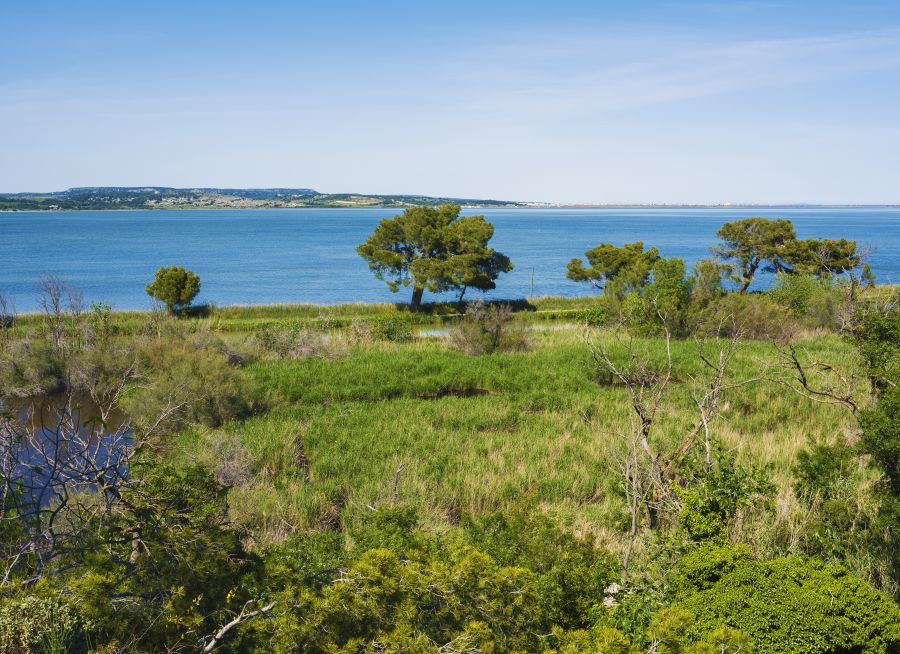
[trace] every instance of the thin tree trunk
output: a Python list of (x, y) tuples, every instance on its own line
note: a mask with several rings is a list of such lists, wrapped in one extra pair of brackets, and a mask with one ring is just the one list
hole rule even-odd
[(752, 282), (759, 264), (758, 259), (749, 265), (743, 276), (742, 284), (738, 290), (739, 294), (744, 294)]
[(422, 298), (424, 293), (424, 287), (414, 287), (410, 305), (411, 311), (416, 312), (420, 310), (422, 302)]

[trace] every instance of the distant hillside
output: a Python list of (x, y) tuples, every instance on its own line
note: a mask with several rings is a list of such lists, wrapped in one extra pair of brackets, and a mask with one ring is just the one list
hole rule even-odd
[(0, 194), (0, 210), (15, 211), (56, 210), (168, 209), (215, 208), (280, 208), (303, 207), (402, 207), (422, 205), (429, 206), (452, 203), (474, 206), (525, 206), (521, 203), (503, 201), (460, 198), (441, 198), (417, 195), (382, 195), (347, 193), (343, 194), (326, 194), (307, 188), (276, 188), (254, 189), (219, 188), (129, 187), (78, 187), (59, 192)]

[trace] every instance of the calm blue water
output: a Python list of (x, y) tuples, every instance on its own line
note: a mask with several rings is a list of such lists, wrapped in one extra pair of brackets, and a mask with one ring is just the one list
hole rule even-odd
[[(255, 210), (0, 213), (0, 292), (14, 296), (19, 311), (36, 310), (35, 287), (42, 274), (54, 273), (82, 291), (87, 302), (102, 300), (119, 309), (149, 307), (144, 288), (160, 265), (183, 264), (202, 276), (202, 291), (198, 301), (221, 305), (302, 302), (322, 303), (408, 301), (408, 290), (393, 294), (373, 276), (355, 250), (381, 219), (397, 212), (384, 209), (271, 209)], [(723, 222), (753, 215), (790, 218), (800, 237), (848, 237), (872, 248), (871, 263), (880, 283), (900, 283), (900, 209), (754, 209), (635, 209), (631, 210), (505, 209), (467, 210), (468, 214), (485, 214), (496, 226), (493, 245), (511, 258), (517, 269), (499, 279), (493, 297), (515, 298), (532, 295), (532, 270), (535, 295), (584, 295), (592, 293), (590, 286), (573, 283), (564, 277), (568, 260), (601, 242), (623, 243), (639, 240), (659, 248), (663, 256), (681, 256), (690, 263), (707, 255), (707, 248), (716, 242), (715, 232)]]

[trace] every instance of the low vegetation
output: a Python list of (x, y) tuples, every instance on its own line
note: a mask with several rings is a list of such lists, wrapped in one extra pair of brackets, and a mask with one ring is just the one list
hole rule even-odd
[[(85, 309), (78, 293), (59, 280), (44, 280), (40, 315), (19, 316), (0, 300), (0, 652), (268, 652), (597, 653), (896, 652), (900, 647), (900, 469), (900, 314), (892, 289), (869, 286), (857, 268), (835, 269), (848, 247), (839, 242), (826, 272), (801, 267), (795, 257), (767, 292), (731, 291), (728, 262), (704, 260), (692, 270), (639, 244), (599, 246), (570, 266), (570, 275), (603, 287), (602, 297), (490, 303), (312, 307), (202, 308), (119, 314), (99, 303)], [(785, 243), (784, 247), (821, 251), (824, 247)]]

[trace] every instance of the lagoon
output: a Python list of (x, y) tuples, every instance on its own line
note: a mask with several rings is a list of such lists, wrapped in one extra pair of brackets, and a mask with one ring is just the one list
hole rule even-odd
[[(36, 287), (42, 275), (53, 273), (83, 292), (86, 302), (104, 301), (116, 309), (147, 309), (151, 303), (143, 289), (161, 265), (182, 264), (201, 276), (203, 286), (198, 302), (216, 304), (333, 303), (409, 301), (407, 289), (392, 295), (383, 282), (375, 279), (355, 250), (382, 218), (399, 213), (396, 209), (305, 209), (102, 211), (0, 213), (0, 292), (15, 299), (18, 311), (36, 311)], [(799, 237), (848, 237), (872, 252), (868, 258), (880, 283), (900, 283), (900, 208), (753, 208), (517, 209), (464, 209), (463, 214), (484, 214), (495, 226), (494, 247), (508, 255), (517, 268), (498, 280), (498, 288), (487, 297), (508, 298), (549, 295), (577, 296), (593, 294), (592, 287), (565, 279), (567, 261), (601, 242), (623, 243), (641, 240), (658, 248), (663, 256), (681, 256), (690, 264), (708, 254), (708, 248), (716, 243), (715, 232), (723, 222), (753, 216), (792, 219)], [(768, 282), (763, 276), (753, 287), (763, 288)], [(425, 300), (451, 297), (426, 294)]]

